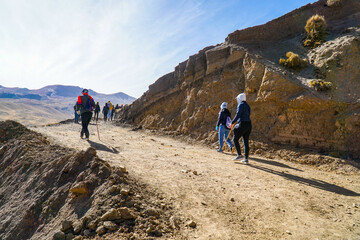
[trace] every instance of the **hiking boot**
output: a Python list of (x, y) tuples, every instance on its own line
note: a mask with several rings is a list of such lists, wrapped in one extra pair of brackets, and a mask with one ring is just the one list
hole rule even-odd
[(83, 138), (83, 140), (89, 141), (89, 139), (90, 138), (87, 137)]
[(241, 161), (241, 163), (246, 164), (248, 164), (248, 159), (245, 159)]
[(217, 152), (221, 152), (222, 154), (223, 150), (222, 149), (218, 149)]
[(232, 147), (231, 149), (232, 155), (234, 153), (236, 149), (234, 148), (236, 147)]
[(242, 159), (244, 157), (241, 155), (237, 155), (237, 157), (232, 160), (234, 161), (238, 161)]

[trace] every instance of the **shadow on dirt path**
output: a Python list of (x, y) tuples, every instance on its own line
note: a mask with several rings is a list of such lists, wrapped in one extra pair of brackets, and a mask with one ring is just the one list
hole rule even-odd
[[(360, 196), (360, 194), (345, 188), (332, 184), (326, 182), (321, 180), (313, 179), (309, 179), (291, 174), (261, 166), (253, 165), (254, 164), (249, 164), (250, 167), (266, 172), (280, 176), (292, 181), (295, 181), (301, 184), (303, 184), (316, 188), (327, 191), (346, 196)], [(277, 163), (274, 165), (277, 166), (278, 164), (283, 165), (285, 165), (281, 163), (275, 162), (271, 164)], [(255, 160), (259, 162), (259, 159)], [(238, 164), (242, 164), (240, 163), (235, 163)], [(267, 161), (265, 162), (269, 162), (271, 161)], [(294, 168), (289, 167), (292, 169)], [(263, 162), (263, 160), (260, 161)]]
[(89, 140), (88, 142), (90, 145), (92, 147), (99, 151), (104, 151), (116, 154), (120, 153), (119, 152), (119, 151), (113, 147), (109, 147), (103, 144)]
[(304, 171), (296, 168), (290, 167), (290, 166), (283, 163), (279, 163), (281, 162), (267, 160), (254, 157), (251, 157), (251, 160), (261, 163), (270, 165), (278, 167), (286, 168), (301, 172), (302, 172)]

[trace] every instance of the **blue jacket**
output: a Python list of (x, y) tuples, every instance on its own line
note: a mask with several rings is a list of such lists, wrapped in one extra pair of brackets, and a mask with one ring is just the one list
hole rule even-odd
[(236, 114), (233, 120), (232, 119), (232, 124), (236, 123), (237, 122), (250, 122), (250, 114), (251, 110), (249, 105), (248, 105), (246, 101), (243, 101), (238, 105)]

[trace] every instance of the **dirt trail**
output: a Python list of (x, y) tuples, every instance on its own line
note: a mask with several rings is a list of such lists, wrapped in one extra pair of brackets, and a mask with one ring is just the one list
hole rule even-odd
[(124, 128), (101, 122), (100, 126), (101, 142), (97, 137), (95, 125), (90, 125), (91, 141), (87, 142), (79, 138), (80, 124), (64, 124), (48, 127), (40, 127), (32, 129), (49, 137), (50, 140), (62, 145), (80, 150), (84, 150), (91, 146), (96, 148), (99, 156), (113, 165), (125, 165), (131, 175), (146, 183), (156, 190), (164, 194), (169, 202), (172, 202), (179, 211), (197, 223), (196, 229), (190, 233), (189, 239), (360, 239), (360, 178), (356, 175), (345, 175), (320, 171), (312, 167), (284, 161), (280, 159), (266, 159), (259, 156), (251, 156), (249, 166), (232, 162), (232, 154), (218, 153), (213, 149), (200, 145), (192, 145), (169, 137), (156, 135), (146, 130), (133, 131), (129, 128)]

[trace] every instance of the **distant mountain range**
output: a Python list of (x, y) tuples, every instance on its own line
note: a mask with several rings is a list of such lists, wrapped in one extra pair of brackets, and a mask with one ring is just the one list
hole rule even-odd
[[(32, 90), (25, 88), (8, 88), (0, 85), (0, 98), (17, 99), (23, 99), (46, 100), (58, 98), (75, 98), (81, 94), (82, 88), (75, 86), (52, 85), (41, 88), (36, 90)], [(98, 93), (90, 89), (89, 90), (89, 94), (94, 97), (95, 100), (100, 99), (102, 100), (107, 99), (111, 101), (122, 103), (130, 103), (136, 99), (122, 92), (114, 93), (116, 94), (104, 94)]]
[[(44, 87), (36, 90), (32, 90), (25, 88), (8, 88), (0, 85), (0, 121), (9, 120), (9, 119), (14, 120), (26, 125), (34, 125), (54, 123), (74, 117), (74, 106), (83, 89), (76, 86), (53, 85)], [(136, 99), (122, 92), (111, 94), (101, 94), (89, 89), (89, 94), (94, 98), (95, 102), (99, 102), (101, 109), (107, 101), (111, 101), (114, 104), (130, 104)]]

